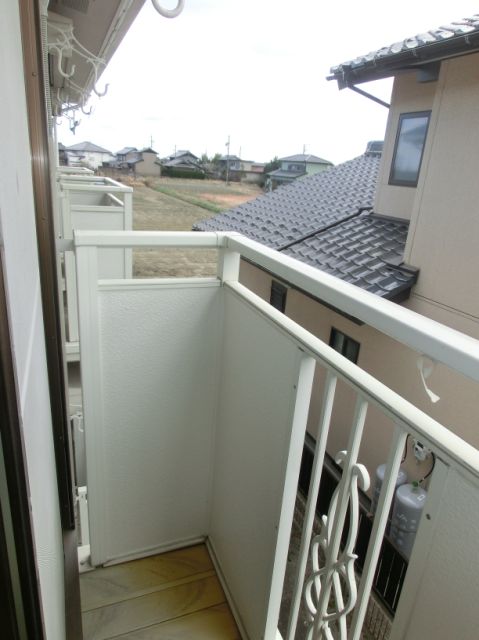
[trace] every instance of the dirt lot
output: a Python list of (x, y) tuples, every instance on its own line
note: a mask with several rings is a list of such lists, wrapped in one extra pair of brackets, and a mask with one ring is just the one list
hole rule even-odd
[[(133, 229), (138, 230), (189, 231), (195, 222), (212, 216), (221, 211), (252, 199), (262, 193), (261, 189), (254, 185), (232, 184), (228, 187), (223, 181), (205, 181), (162, 178), (145, 182), (136, 180), (130, 184), (134, 187), (133, 210)], [(167, 249), (160, 251), (134, 251), (134, 277), (213, 276), (216, 270), (216, 252), (212, 250), (186, 250)]]

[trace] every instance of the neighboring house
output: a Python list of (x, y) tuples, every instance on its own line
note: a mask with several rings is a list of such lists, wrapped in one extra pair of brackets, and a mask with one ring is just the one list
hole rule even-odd
[(219, 168), (222, 172), (226, 172), (227, 167), (230, 172), (237, 171), (241, 171), (241, 160), (238, 156), (230, 154), (231, 155), (224, 155), (219, 158), (216, 163)]
[(279, 168), (268, 173), (266, 187), (270, 190), (274, 190), (277, 186), (291, 182), (296, 179), (307, 175), (311, 175), (325, 170), (334, 165), (329, 161), (311, 154), (297, 154), (285, 157), (279, 159), (281, 164)]
[(151, 148), (145, 148), (137, 152), (137, 157), (126, 162), (136, 176), (152, 176), (161, 177), (161, 164), (158, 158), (158, 153)]
[(103, 163), (108, 163), (114, 160), (114, 156), (110, 151), (90, 142), (86, 141), (67, 147), (66, 152), (69, 166), (85, 166), (91, 169), (95, 170), (102, 166)]
[(117, 166), (122, 167), (127, 167), (129, 162), (134, 161), (138, 158), (138, 149), (134, 147), (124, 147), (115, 154), (116, 158), (116, 162)]
[(263, 184), (264, 180), (264, 174), (265, 164), (252, 161), (241, 160), (241, 176), (240, 178), (241, 182), (259, 184)]
[(264, 170), (265, 164), (247, 160), (243, 160), (235, 155), (223, 155), (215, 161), (215, 168), (213, 173), (217, 179), (226, 179), (239, 182), (246, 182), (260, 184), (264, 183)]
[[(233, 229), (347, 281), (391, 299), (403, 300), (406, 307), (479, 339), (479, 285), (474, 275), (479, 269), (477, 203), (479, 199), (479, 129), (477, 121), (479, 53), (472, 51), (479, 46), (479, 22), (473, 19), (401, 42), (332, 69), (332, 77), (341, 87), (380, 78), (395, 77), (382, 157), (375, 159), (378, 178), (361, 174), (354, 185), (344, 172), (367, 158), (357, 159), (303, 180), (212, 218), (197, 227), (204, 229)], [(479, 446), (474, 386), (438, 366), (428, 381), (441, 400), (432, 405), (416, 365), (418, 355), (365, 325), (360, 325), (283, 283), (282, 303), (287, 314), (324, 340), (333, 340), (334, 330), (342, 332), (345, 341), (356, 346), (357, 363), (444, 424), (454, 424), (455, 432), (469, 443)], [(245, 262), (242, 266), (242, 280), (268, 300), (278, 297), (270, 275)], [(371, 473), (385, 458), (383, 423), (371, 421), (370, 444), (362, 458)], [(340, 424), (348, 424), (349, 412), (347, 402), (338, 414), (330, 443), (332, 453), (347, 445)], [(320, 409), (318, 404), (313, 412), (310, 425), (312, 431)], [(309, 190), (309, 208), (295, 198), (305, 198)], [(361, 184), (366, 197), (361, 199), (357, 186)], [(363, 206), (371, 211), (359, 214)]]
[(146, 148), (139, 150), (134, 147), (124, 147), (115, 154), (115, 158), (108, 163), (104, 163), (103, 172), (107, 174), (110, 173), (113, 175), (118, 172), (132, 174), (138, 176), (148, 176), (161, 177), (161, 166), (157, 152), (150, 148)]
[(178, 150), (172, 154), (161, 159), (161, 166), (165, 168), (167, 171), (190, 172), (192, 171), (205, 173), (199, 158), (188, 150)]

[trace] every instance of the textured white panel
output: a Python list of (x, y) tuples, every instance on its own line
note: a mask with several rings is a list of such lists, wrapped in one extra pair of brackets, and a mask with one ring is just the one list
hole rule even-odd
[(479, 529), (479, 489), (454, 471), (450, 470), (435, 525), (435, 534), (430, 544), (423, 579), (416, 598), (405, 640), (423, 640), (427, 639), (442, 640), (476, 640), (479, 636), (479, 618), (478, 613), (479, 591), (479, 556), (477, 552), (477, 533)]
[[(218, 345), (220, 341), (219, 299), (222, 289), (214, 282), (207, 285), (139, 285), (140, 290), (129, 287), (100, 288), (99, 303), (101, 344), (100, 357), (102, 396), (102, 423), (95, 426), (85, 424), (88, 452), (97, 444), (102, 453), (100, 461), (87, 460), (88, 488), (91, 506), (91, 546), (94, 555), (97, 533), (103, 531), (104, 560), (109, 561), (206, 535), (208, 524), (218, 364)], [(95, 490), (105, 491), (104, 513), (95, 508)]]
[[(72, 205), (64, 216), (63, 222), (65, 237), (72, 238), (72, 230), (129, 230), (131, 226), (131, 215), (125, 212), (124, 208), (113, 206), (102, 206), (97, 208), (93, 207), (89, 210), (82, 210)], [(108, 248), (99, 250), (98, 255), (98, 272), (100, 278), (129, 278), (132, 274), (132, 253), (131, 249)], [(75, 258), (72, 252), (65, 252), (65, 274), (66, 282), (68, 333), (67, 338), (71, 343), (79, 340), (78, 325), (76, 271)], [(85, 198), (91, 195), (98, 199), (105, 199), (105, 194), (91, 194), (87, 191), (70, 194)]]
[[(292, 423), (301, 354), (294, 343), (248, 305), (229, 291), (225, 290), (224, 338), (215, 465), (212, 518), (210, 540), (236, 609), (250, 638), (255, 640), (264, 637), (273, 574)], [(303, 440), (299, 437), (299, 453)]]
[[(109, 211), (108, 210), (96, 211), (76, 211), (73, 207), (71, 212), (73, 229), (96, 230), (126, 230), (123, 212), (116, 207)], [(131, 277), (131, 271), (129, 274), (125, 269), (125, 255), (131, 255), (131, 250), (125, 249), (103, 249), (98, 252), (99, 278), (126, 278)]]
[(93, 205), (103, 205), (107, 204), (107, 195), (103, 192), (98, 193), (94, 191), (77, 191), (71, 190), (69, 193), (69, 197), (73, 206), (77, 204), (90, 206)]

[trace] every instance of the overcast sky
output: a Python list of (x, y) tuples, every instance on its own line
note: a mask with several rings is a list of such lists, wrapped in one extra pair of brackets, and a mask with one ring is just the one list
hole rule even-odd
[[(402, 39), (479, 12), (477, 2), (461, 0), (402, 0), (398, 3), (378, 0), (349, 1), (299, 0), (187, 0), (184, 12), (174, 20), (163, 19), (147, 1), (106, 69), (99, 85), (110, 82), (108, 94), (95, 102), (95, 112), (89, 117), (83, 116), (75, 135), (71, 134), (65, 118), (59, 128), (59, 140), (67, 145), (88, 140), (115, 152), (124, 146), (146, 147), (153, 138), (154, 149), (163, 157), (178, 149), (188, 149), (197, 155), (226, 152), (225, 143), (230, 135), (230, 152), (250, 160), (262, 161), (306, 151), (337, 163), (362, 154), (369, 139), (383, 139), (388, 110), (348, 90), (338, 91), (336, 83), (326, 81), (330, 67)], [(387, 80), (363, 85), (364, 89), (388, 101), (392, 83)], [(175, 6), (174, 0), (162, 0), (165, 7)]]

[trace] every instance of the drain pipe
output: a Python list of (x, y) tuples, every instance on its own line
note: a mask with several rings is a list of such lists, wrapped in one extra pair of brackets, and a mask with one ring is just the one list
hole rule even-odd
[(352, 84), (348, 84), (347, 87), (348, 88), (365, 97), (387, 108), (388, 109), (390, 109), (390, 104), (371, 94), (363, 90), (358, 88), (357, 86)]

